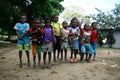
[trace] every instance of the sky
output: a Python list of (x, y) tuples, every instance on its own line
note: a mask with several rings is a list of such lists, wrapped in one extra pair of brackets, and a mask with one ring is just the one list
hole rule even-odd
[(63, 0), (65, 1), (61, 3), (64, 7), (69, 6), (79, 6), (83, 8), (84, 9), (85, 9), (86, 14), (96, 14), (97, 12), (95, 8), (97, 8), (105, 12), (110, 11), (110, 10), (115, 8), (115, 4), (120, 4), (120, 0)]

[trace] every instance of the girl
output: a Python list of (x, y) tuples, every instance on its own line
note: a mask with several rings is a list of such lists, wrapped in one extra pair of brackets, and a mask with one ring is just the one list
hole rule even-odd
[[(77, 22), (78, 24), (77, 20), (72, 20), (72, 26), (70, 27), (70, 31), (71, 45), (71, 53), (70, 62), (77, 62), (76, 55), (78, 54), (79, 44), (79, 39), (80, 31), (78, 26), (77, 28)], [(74, 57), (73, 59), (73, 55), (74, 53)]]
[(89, 55), (88, 59), (87, 57), (87, 62), (90, 62), (91, 57), (93, 52), (93, 50), (90, 44), (90, 37), (92, 32), (91, 31), (91, 27), (86, 23), (84, 26), (84, 28), (81, 33), (81, 37), (82, 37), (80, 44), (81, 42), (81, 57), (80, 61), (83, 61), (84, 55), (85, 53), (86, 55), (86, 50)]

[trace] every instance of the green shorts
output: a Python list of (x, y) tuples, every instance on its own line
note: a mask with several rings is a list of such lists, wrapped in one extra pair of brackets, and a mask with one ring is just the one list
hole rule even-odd
[(18, 47), (19, 51), (26, 50), (24, 51), (29, 51), (31, 48), (30, 44), (18, 44)]
[(39, 56), (42, 50), (42, 45), (38, 45), (37, 51), (38, 53)]

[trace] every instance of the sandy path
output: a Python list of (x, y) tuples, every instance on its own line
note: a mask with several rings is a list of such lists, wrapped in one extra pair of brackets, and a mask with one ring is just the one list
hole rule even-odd
[[(41, 69), (37, 67), (36, 69), (33, 69), (32, 66), (28, 68), (26, 64), (26, 56), (27, 55), (23, 54), (23, 68), (19, 68), (18, 65), (18, 53), (17, 48), (18, 47), (14, 46), (9, 48), (0, 49), (0, 80), (120, 80), (120, 50), (109, 50), (111, 49), (106, 50), (100, 49), (98, 50), (98, 54), (97, 61), (92, 61), (92, 63), (88, 63), (84, 62), (83, 63), (77, 62), (79, 63), (75, 63), (63, 62), (65, 61), (58, 63), (53, 63), (52, 61), (52, 68), (50, 69)], [(31, 66), (32, 64), (32, 55), (30, 55), (31, 57)], [(69, 51), (68, 54), (70, 53)], [(69, 56), (68, 57), (69, 59)], [(79, 59), (79, 56), (78, 57)]]

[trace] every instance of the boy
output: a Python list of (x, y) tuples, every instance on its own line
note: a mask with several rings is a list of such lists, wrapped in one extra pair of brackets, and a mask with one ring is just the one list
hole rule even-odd
[(62, 38), (61, 43), (61, 61), (63, 58), (63, 49), (65, 53), (65, 62), (67, 59), (67, 53), (68, 41), (69, 32), (68, 25), (67, 21), (64, 21), (62, 24), (63, 28), (61, 30), (61, 40)]
[[(51, 24), (50, 26), (51, 22), (50, 18), (46, 18), (45, 21), (45, 26), (43, 28), (44, 30), (43, 43), (42, 49), (43, 53), (43, 63), (44, 61), (43, 69), (47, 67), (47, 68), (51, 68), (51, 54), (53, 50), (52, 51), (53, 47), (53, 41), (55, 41), (55, 37), (53, 35), (53, 30)], [(49, 59), (48, 64), (46, 67), (46, 57), (48, 53), (48, 61)]]
[(97, 27), (96, 29), (97, 24), (98, 23), (94, 22), (91, 24), (92, 32), (90, 42), (91, 45), (93, 49), (94, 56), (93, 57), (94, 62), (96, 58), (97, 45), (98, 39), (98, 35), (99, 35), (103, 38), (101, 39), (105, 39), (103, 37), (97, 29)]
[(24, 49), (26, 53), (27, 57), (27, 63), (29, 67), (30, 65), (29, 53), (30, 47), (30, 41), (28, 33), (29, 29), (29, 25), (30, 24), (26, 23), (26, 15), (22, 14), (21, 16), (20, 14), (20, 22), (16, 23), (16, 26), (15, 24), (14, 28), (16, 31), (18, 38), (18, 42), (19, 56), (20, 63), (19, 67), (22, 68), (22, 50)]
[(38, 53), (38, 64), (40, 68), (41, 53), (42, 47), (42, 40), (43, 32), (41, 27), (40, 26), (40, 21), (37, 17), (35, 20), (34, 18), (34, 24), (32, 28), (30, 28), (30, 34), (32, 38), (32, 47), (33, 61), (33, 68), (37, 67), (36, 66), (36, 53)]
[(62, 27), (60, 23), (58, 23), (58, 15), (54, 15), (53, 18), (53, 23), (52, 21), (51, 25), (53, 29), (53, 33), (56, 39), (56, 43), (54, 43), (54, 62), (56, 62), (56, 49), (58, 51), (57, 58), (59, 60), (60, 46), (60, 40), (61, 42), (60, 35), (60, 30)]

